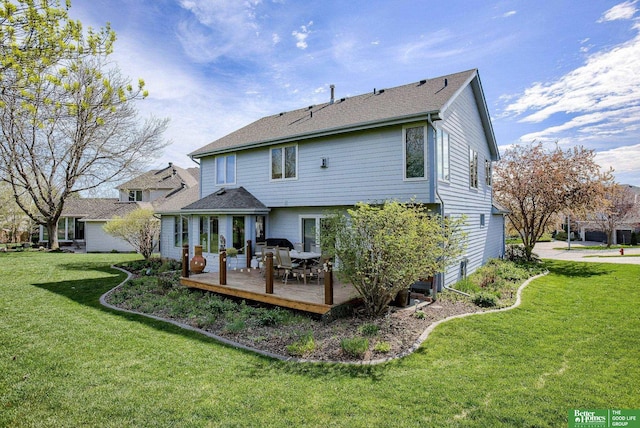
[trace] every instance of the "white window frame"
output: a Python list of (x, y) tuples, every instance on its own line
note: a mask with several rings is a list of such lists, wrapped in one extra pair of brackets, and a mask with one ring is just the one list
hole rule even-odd
[(475, 189), (479, 189), (478, 170), (479, 156), (477, 151), (473, 148), (469, 146), (469, 184), (470, 188)]
[(304, 214), (299, 216), (298, 226), (299, 236), (299, 242), (304, 245), (304, 219), (311, 219), (315, 220), (316, 225), (315, 238), (316, 245), (320, 247), (320, 231), (321, 227), (320, 226), (321, 220), (325, 218), (327, 215), (313, 214)]
[[(185, 225), (186, 227), (186, 244), (190, 245), (189, 236), (189, 231), (190, 221), (189, 217), (183, 216), (174, 216), (174, 247), (181, 248), (185, 243)], [(180, 244), (176, 246), (178, 236), (180, 239)]]
[(489, 159), (485, 159), (485, 182), (486, 186), (491, 187), (492, 185), (492, 161)]
[[(232, 185), (236, 183), (237, 177), (236, 179), (237, 165), (237, 157), (235, 153), (231, 154), (218, 156), (215, 159), (215, 179), (216, 185)], [(227, 173), (228, 175), (227, 166), (227, 159), (231, 157), (235, 158), (234, 159), (233, 166), (233, 181), (227, 181)], [(224, 179), (221, 181), (219, 181), (219, 166), (218, 159), (223, 160), (222, 164), (224, 168), (223, 175)]]
[[(284, 181), (297, 180), (298, 178), (299, 155), (298, 144), (294, 143), (295, 144), (289, 144), (281, 145), (274, 147), (270, 148), (269, 155), (269, 180), (277, 182)], [(286, 154), (285, 156), (286, 148), (293, 147), (295, 148), (295, 177), (285, 177), (286, 161)], [(282, 150), (282, 178), (273, 178), (273, 154), (274, 150)]]
[[(403, 162), (402, 164), (403, 174), (403, 181), (423, 181), (428, 180), (428, 155), (427, 132), (427, 128), (426, 124), (413, 124), (411, 125), (403, 126), (402, 133)], [(407, 149), (406, 138), (407, 130), (414, 128), (420, 128), (421, 126), (423, 129), (423, 150), (424, 173), (423, 177), (407, 177), (407, 154), (406, 147)]]
[(442, 129), (436, 129), (437, 165), (437, 170), (438, 180), (448, 182), (450, 181), (451, 170), (450, 165), (451, 148), (450, 143), (450, 134)]
[(143, 194), (142, 190), (137, 189), (139, 190), (129, 190), (128, 193), (128, 201), (131, 202), (141, 202), (143, 198)]

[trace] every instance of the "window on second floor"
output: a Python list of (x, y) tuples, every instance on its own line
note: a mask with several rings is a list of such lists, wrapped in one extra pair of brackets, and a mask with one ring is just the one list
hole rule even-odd
[(270, 152), (271, 158), (271, 180), (276, 180), (293, 179), (297, 178), (297, 145), (291, 145), (282, 147), (272, 148)]
[(236, 157), (234, 153), (233, 155), (221, 156), (216, 157), (216, 185), (229, 184), (234, 184), (236, 180)]
[(485, 159), (485, 183), (488, 187), (492, 185), (492, 164), (491, 160), (487, 159)]
[(426, 178), (426, 151), (424, 126), (420, 126), (416, 127), (403, 128), (404, 144), (404, 158), (405, 162), (404, 175), (404, 179), (422, 179)]
[(436, 133), (437, 167), (438, 176), (438, 180), (449, 181), (450, 177), (450, 142), (449, 133), (443, 130), (437, 129)]
[(142, 201), (142, 190), (130, 190), (128, 200), (131, 202), (138, 202)]
[(470, 188), (478, 188), (478, 152), (471, 148), (469, 150), (470, 179)]

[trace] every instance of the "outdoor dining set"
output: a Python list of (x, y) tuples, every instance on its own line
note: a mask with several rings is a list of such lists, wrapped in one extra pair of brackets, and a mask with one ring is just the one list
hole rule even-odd
[(274, 259), (274, 270), (281, 276), (284, 283), (286, 284), (290, 276), (294, 277), (298, 282), (301, 278), (306, 285), (308, 279), (315, 279), (319, 282), (323, 275), (322, 254), (318, 245), (310, 245), (310, 251), (305, 251), (302, 243), (292, 244), (287, 240), (283, 239), (269, 239), (265, 242), (256, 243), (255, 250), (255, 261), (252, 263), (257, 263), (263, 275), (265, 275), (265, 270), (267, 265), (266, 260), (268, 254), (271, 253)]

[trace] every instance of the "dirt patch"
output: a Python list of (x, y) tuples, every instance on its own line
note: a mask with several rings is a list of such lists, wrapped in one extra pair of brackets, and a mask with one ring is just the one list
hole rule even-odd
[[(405, 309), (391, 308), (386, 316), (375, 319), (356, 317), (338, 319), (328, 323), (312, 320), (304, 325), (279, 326), (275, 329), (263, 327), (236, 334), (221, 332), (215, 333), (254, 348), (285, 356), (289, 355), (287, 346), (305, 334), (312, 333), (316, 349), (305, 354), (300, 358), (317, 361), (367, 361), (397, 357), (407, 353), (427, 327), (435, 322), (454, 315), (476, 312), (480, 308), (470, 303), (462, 301), (439, 300), (416, 310), (414, 306)], [(355, 337), (366, 337), (369, 341), (368, 350), (361, 359), (347, 354), (341, 347), (341, 340)], [(378, 332), (369, 336), (365, 332), (373, 325), (378, 327)], [(388, 343), (388, 350), (376, 351), (376, 344)]]
[[(308, 317), (299, 317), (299, 322), (274, 326), (244, 326), (236, 332), (230, 331), (228, 322), (218, 322), (202, 325), (192, 319), (177, 318), (169, 316), (166, 311), (156, 310), (149, 314), (189, 325), (251, 348), (277, 355), (315, 361), (332, 362), (362, 362), (392, 358), (406, 354), (416, 342), (422, 333), (433, 323), (451, 316), (480, 311), (478, 307), (452, 293), (446, 292), (440, 294), (441, 298), (430, 304), (415, 305), (404, 308), (391, 307), (386, 315), (375, 319), (355, 315), (347, 318), (341, 318), (328, 322)], [(355, 337), (366, 338), (369, 343), (367, 350), (361, 357), (350, 355), (343, 350), (341, 345), (342, 339), (350, 339)], [(293, 353), (287, 347), (305, 337), (313, 336), (313, 347), (301, 355)], [(116, 306), (126, 309), (132, 309), (125, 303)], [(108, 297), (107, 303), (113, 304)]]

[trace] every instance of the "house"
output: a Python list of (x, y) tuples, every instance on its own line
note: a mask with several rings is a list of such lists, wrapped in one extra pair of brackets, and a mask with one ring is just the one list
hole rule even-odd
[(470, 70), (392, 88), (376, 89), (366, 94), (345, 98), (335, 97), (335, 88), (331, 86), (331, 98), (325, 103), (264, 117), (191, 153), (190, 157), (200, 163), (200, 194), (198, 200), (175, 211), (162, 213), (162, 256), (180, 258), (182, 243), (189, 243), (191, 256), (195, 245), (201, 245), (211, 271), (217, 270), (217, 253), (221, 245), (238, 248), (241, 258), (250, 257), (245, 248), (246, 241), (261, 242), (268, 238), (284, 238), (309, 250), (319, 241), (322, 219), (327, 210), (351, 208), (359, 201), (373, 203), (391, 199), (406, 201), (413, 199), (446, 216), (466, 216), (467, 253), (446, 271), (440, 280), (442, 285), (450, 285), (491, 258), (502, 256), (504, 251), (504, 211), (492, 206), (491, 165), (500, 158), (478, 71)]
[[(640, 234), (640, 187), (629, 185), (622, 185), (629, 188), (629, 197), (633, 198), (633, 206), (618, 223), (613, 230), (612, 238), (613, 238), (612, 245), (625, 244), (631, 243), (631, 233)], [(599, 222), (586, 220), (579, 222), (579, 236), (582, 241), (607, 242), (607, 234), (602, 230), (602, 226)]]
[[(170, 207), (175, 204), (183, 206), (186, 201), (185, 195), (198, 195), (198, 183), (199, 173), (198, 168), (184, 169), (170, 163), (166, 168), (148, 171), (118, 187), (119, 198), (85, 198), (75, 197), (67, 199), (58, 223), (58, 237), (60, 246), (74, 245), (78, 248), (85, 248), (87, 252), (135, 251), (130, 244), (119, 238), (107, 234), (102, 227), (110, 220), (117, 216), (122, 217), (139, 208), (150, 208), (155, 210), (164, 207)], [(40, 226), (40, 241), (45, 243), (48, 239), (46, 228)]]

